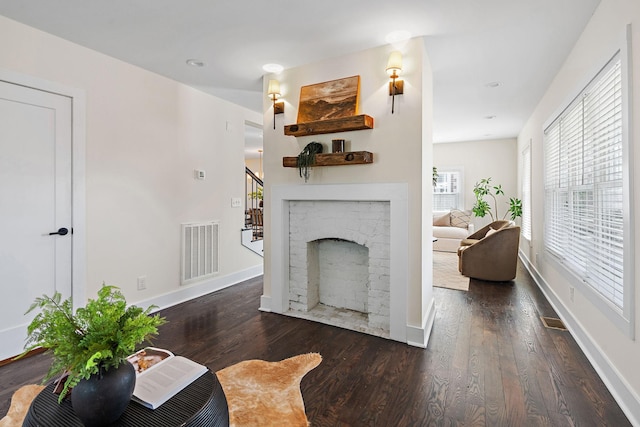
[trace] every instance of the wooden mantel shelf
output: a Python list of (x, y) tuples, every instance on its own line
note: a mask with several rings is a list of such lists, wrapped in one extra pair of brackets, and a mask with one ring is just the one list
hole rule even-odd
[[(315, 162), (313, 167), (320, 166), (336, 166), (360, 164), (368, 164), (373, 163), (373, 153), (366, 151), (359, 151), (355, 152), (329, 153), (315, 155)], [(283, 157), (283, 167), (297, 167), (297, 157)]]
[(370, 116), (364, 115), (353, 116), (302, 123), (287, 125), (284, 128), (285, 135), (294, 136), (302, 136), (342, 132), (369, 129), (373, 129), (374, 125), (374, 119)]

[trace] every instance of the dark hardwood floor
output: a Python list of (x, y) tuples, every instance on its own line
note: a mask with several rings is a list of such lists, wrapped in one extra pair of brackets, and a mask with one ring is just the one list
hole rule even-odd
[[(206, 365), (214, 372), (245, 359), (279, 360), (305, 352), (319, 352), (324, 361), (304, 377), (301, 385), (308, 417), (313, 426), (587, 426), (624, 426), (630, 424), (569, 333), (545, 328), (539, 316), (555, 317), (554, 311), (523, 268), (514, 283), (494, 283), (471, 281), (469, 292), (435, 288), (437, 315), (427, 350), (400, 343), (299, 319), (258, 311), (262, 291), (261, 277), (162, 311), (169, 321), (153, 344), (170, 349)], [(12, 392), (22, 384), (39, 382), (48, 367), (48, 355), (39, 355), (0, 367), (0, 415), (6, 414)]]

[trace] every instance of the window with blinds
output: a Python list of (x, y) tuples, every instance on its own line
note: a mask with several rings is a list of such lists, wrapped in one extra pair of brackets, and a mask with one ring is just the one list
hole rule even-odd
[(531, 241), (531, 173), (531, 144), (524, 149), (522, 157), (522, 186), (521, 190), (522, 200), (522, 217), (521, 230), (522, 234), (527, 240)]
[(545, 131), (544, 151), (545, 163), (545, 218), (544, 241), (546, 249), (559, 258), (566, 268), (622, 312), (624, 304), (624, 235), (623, 146), (622, 75), (620, 54), (617, 54), (599, 73), (576, 99), (551, 124)]
[(462, 176), (462, 172), (457, 170), (444, 170), (438, 172), (437, 182), (433, 189), (433, 211), (442, 211), (454, 209), (463, 209), (463, 202), (461, 194), (462, 184), (461, 185)]

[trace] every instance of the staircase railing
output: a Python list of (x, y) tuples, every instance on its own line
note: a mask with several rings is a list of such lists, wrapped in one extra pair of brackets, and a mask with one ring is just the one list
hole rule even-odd
[(245, 228), (251, 228), (253, 232), (252, 240), (259, 240), (263, 238), (263, 191), (264, 185), (262, 180), (252, 171), (247, 167), (245, 167), (246, 180), (245, 181), (245, 192), (246, 196), (245, 207)]

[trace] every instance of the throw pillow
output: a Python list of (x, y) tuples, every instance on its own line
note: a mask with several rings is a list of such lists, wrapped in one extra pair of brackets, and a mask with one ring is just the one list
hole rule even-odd
[(499, 230), (496, 230), (492, 228), (490, 228), (487, 232), (484, 237), (487, 237), (497, 232)]
[(433, 226), (449, 226), (451, 225), (450, 220), (450, 213), (448, 212), (441, 216), (434, 216), (433, 221)]
[(467, 229), (471, 219), (471, 211), (462, 211), (453, 209), (450, 214), (450, 222), (451, 226), (463, 228)]

